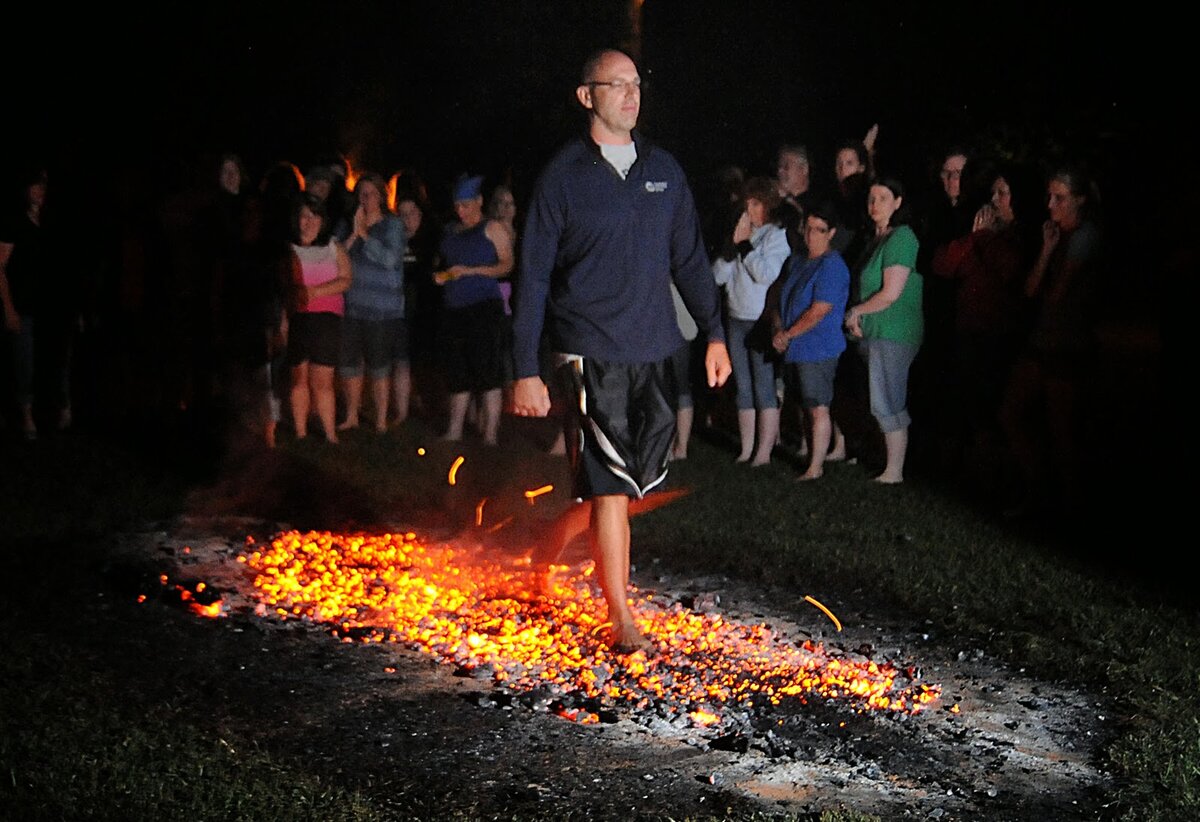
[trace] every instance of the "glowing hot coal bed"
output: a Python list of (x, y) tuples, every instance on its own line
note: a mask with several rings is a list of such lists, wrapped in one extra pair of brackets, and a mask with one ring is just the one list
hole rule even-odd
[(537, 574), (526, 559), (498, 558), (479, 546), (444, 543), (424, 544), (412, 533), (363, 534), (289, 531), (274, 536), (268, 546), (250, 541), (237, 559), (253, 570), (258, 613), (328, 625), (344, 642), (397, 643), (419, 650), (473, 677), (492, 680), (500, 692), (580, 722), (614, 721), (623, 713), (656, 716), (678, 727), (703, 726), (721, 729), (790, 702), (802, 706), (815, 696), (857, 712), (873, 711), (897, 715), (913, 715), (940, 698), (940, 687), (920, 683), (914, 670), (838, 654), (810, 640), (798, 644), (760, 624), (745, 624), (634, 591), (633, 598), (641, 629), (656, 647), (652, 653), (615, 654), (603, 644), (605, 607), (589, 564), (574, 572), (562, 565)]

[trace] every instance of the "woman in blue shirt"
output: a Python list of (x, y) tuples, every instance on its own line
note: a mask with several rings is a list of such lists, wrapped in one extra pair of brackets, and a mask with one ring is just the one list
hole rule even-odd
[[(789, 385), (799, 389), (810, 447), (810, 463), (800, 480), (814, 480), (823, 476), (823, 466), (835, 433), (830, 413), (839, 358), (846, 347), (842, 321), (849, 293), (850, 273), (840, 253), (831, 247), (837, 231), (837, 209), (831, 202), (812, 206), (803, 222), (802, 231), (806, 253), (789, 258), (773, 321), (772, 347), (782, 355)], [(844, 451), (844, 443), (837, 446)]]

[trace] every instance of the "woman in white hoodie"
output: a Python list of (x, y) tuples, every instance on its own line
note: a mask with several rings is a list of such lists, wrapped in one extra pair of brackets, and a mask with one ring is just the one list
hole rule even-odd
[(743, 189), (744, 209), (732, 233), (732, 248), (713, 262), (714, 279), (724, 290), (727, 312), (727, 342), (733, 367), (740, 443), (738, 462), (750, 462), (755, 466), (768, 464), (779, 434), (780, 412), (776, 387), (775, 358), (768, 334), (756, 342), (769, 288), (779, 275), (791, 251), (784, 228), (772, 220), (780, 199), (776, 181), (765, 177), (755, 177), (746, 182)]

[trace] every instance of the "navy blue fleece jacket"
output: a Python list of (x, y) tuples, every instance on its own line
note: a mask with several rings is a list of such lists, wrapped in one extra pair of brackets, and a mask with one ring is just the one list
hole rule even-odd
[(545, 168), (535, 188), (525, 221), (519, 271), (514, 294), (514, 373), (517, 378), (539, 375), (538, 345), (544, 329), (552, 350), (621, 363), (647, 363), (665, 359), (684, 342), (676, 321), (670, 284), (673, 278), (687, 307), (707, 339), (724, 341), (718, 293), (711, 271), (691, 190), (680, 166), (668, 152), (642, 140), (635, 132), (637, 158), (624, 181), (602, 156), (597, 145), (587, 135), (565, 145)]

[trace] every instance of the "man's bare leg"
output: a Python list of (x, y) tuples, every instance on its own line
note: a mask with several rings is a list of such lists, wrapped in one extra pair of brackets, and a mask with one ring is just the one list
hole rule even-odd
[[(551, 565), (557, 564), (567, 546), (592, 526), (592, 503), (588, 500), (569, 505), (546, 529), (546, 534), (536, 540), (530, 556), (531, 566), (539, 570), (548, 570)], [(673, 489), (654, 493), (639, 500), (628, 500), (628, 516), (633, 517), (648, 512), (675, 501), (689, 493), (688, 489)]]
[(531, 566), (538, 571), (548, 571), (552, 565), (557, 564), (567, 546), (578, 536), (588, 530), (591, 517), (591, 502), (585, 501), (570, 506), (556, 518), (547, 531), (546, 535), (534, 545), (531, 555)]
[(630, 562), (629, 498), (624, 495), (604, 495), (593, 498), (591, 518), (593, 554), (597, 568), (599, 581), (608, 607), (609, 643), (614, 650), (628, 651), (649, 649), (651, 645), (636, 627), (633, 613), (628, 604), (628, 589)]

